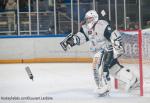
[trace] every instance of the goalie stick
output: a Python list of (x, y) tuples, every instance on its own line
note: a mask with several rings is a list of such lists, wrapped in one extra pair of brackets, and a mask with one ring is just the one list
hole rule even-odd
[(30, 79), (33, 81), (33, 75), (29, 67), (27, 66), (25, 69)]

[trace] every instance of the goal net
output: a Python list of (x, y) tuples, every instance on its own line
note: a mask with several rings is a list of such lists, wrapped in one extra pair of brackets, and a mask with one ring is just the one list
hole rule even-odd
[[(148, 62), (148, 58), (146, 60), (146, 57), (148, 57), (148, 53), (147, 41), (144, 40), (145, 39), (147, 40), (147, 36), (149, 35), (142, 35), (142, 31), (141, 30), (137, 30), (135, 31), (120, 31), (120, 32), (122, 35), (123, 43), (125, 51), (124, 55), (119, 59), (120, 62), (127, 67), (136, 74), (138, 78), (139, 76), (140, 84), (140, 88), (139, 93), (142, 97), (143, 95), (143, 65), (142, 67), (143, 62), (146, 62), (144, 63)], [(116, 89), (119, 88), (123, 89), (124, 87), (124, 83), (120, 81), (116, 80), (115, 81), (115, 87)], [(143, 58), (144, 56), (144, 61), (143, 61), (142, 57)]]

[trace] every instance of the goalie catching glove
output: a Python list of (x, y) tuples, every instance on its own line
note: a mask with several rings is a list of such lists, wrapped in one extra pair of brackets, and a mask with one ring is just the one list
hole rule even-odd
[(111, 40), (113, 47), (114, 54), (114, 58), (118, 58), (119, 57), (124, 53), (124, 49), (122, 43), (121, 39), (122, 41), (121, 34), (116, 30), (114, 31), (113, 31), (111, 36)]
[(61, 42), (60, 43), (60, 44), (64, 50), (64, 51), (68, 51), (66, 50), (70, 47), (76, 46), (74, 45), (79, 45), (80, 43), (80, 38), (78, 36), (74, 35), (71, 33), (70, 34), (66, 36), (64, 40)]

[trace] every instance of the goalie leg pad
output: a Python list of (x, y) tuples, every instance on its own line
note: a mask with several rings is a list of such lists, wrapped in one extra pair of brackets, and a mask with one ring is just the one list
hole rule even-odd
[(99, 58), (94, 58), (93, 61), (93, 69), (94, 79), (97, 86), (98, 87), (99, 87), (102, 75), (102, 68), (99, 67), (101, 67), (99, 63)]
[(99, 95), (103, 96), (101, 95), (106, 95), (110, 90), (111, 89), (111, 85), (110, 80), (109, 73), (108, 69), (105, 69), (105, 71), (103, 71), (104, 69), (104, 63), (105, 65), (104, 61), (105, 63), (104, 58), (104, 52), (105, 51), (101, 50), (95, 54), (93, 61), (94, 76), (94, 78), (96, 83), (98, 88), (97, 89), (96, 91)]
[(100, 82), (99, 73), (98, 69), (93, 69), (93, 73), (95, 82), (98, 88), (99, 86), (100, 83), (98, 82)]
[(111, 72), (115, 78), (126, 83), (125, 91), (126, 90), (127, 91), (136, 83), (137, 79), (137, 77), (132, 73), (134, 72), (131, 72), (128, 68), (122, 67), (119, 65), (117, 64), (115, 65), (111, 68), (112, 72)]
[(116, 75), (123, 67), (116, 63), (117, 64), (112, 64), (114, 65), (110, 67), (109, 71), (112, 76), (115, 77)]
[(99, 89), (99, 87), (101, 83), (102, 76), (103, 70), (102, 65), (101, 61), (102, 63), (103, 54), (103, 50), (101, 50), (95, 54), (93, 60), (93, 64), (92, 62), (93, 66), (94, 78), (94, 79), (97, 86)]

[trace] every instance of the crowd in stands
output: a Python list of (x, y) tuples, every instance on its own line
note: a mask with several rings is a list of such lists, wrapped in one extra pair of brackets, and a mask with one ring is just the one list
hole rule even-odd
[[(0, 12), (14, 12), (14, 14), (10, 13), (6, 14), (8, 26), (9, 31), (11, 31), (13, 26), (17, 24), (17, 15), (16, 17), (17, 11), (17, 0), (0, 0)], [(71, 18), (71, 14), (70, 15), (71, 9), (70, 11), (71, 5), (70, 7), (71, 0), (56, 0), (56, 7), (57, 23), (60, 23), (56, 25), (63, 25), (61, 24), (64, 23), (60, 21), (64, 19), (63, 18), (64, 17), (57, 17), (61, 15), (58, 14), (65, 14), (62, 16), (66, 16), (67, 18)], [(50, 15), (49, 17), (47, 12), (52, 12), (53, 14), (54, 8), (54, 0), (38, 0), (39, 11), (40, 12), (44, 12), (43, 14), (47, 20), (50, 19), (53, 21), (46, 27), (52, 27), (49, 29), (54, 29), (54, 23), (53, 16), (52, 14), (50, 18)], [(93, 0), (80, 0), (80, 7), (81, 8), (80, 11), (80, 19), (84, 17), (81, 16), (84, 15), (87, 10), (88, 7), (89, 9), (89, 5), (86, 4), (93, 4), (92, 2)], [(138, 22), (134, 21), (131, 21), (129, 17), (127, 17), (126, 28), (128, 30), (135, 30), (139, 29), (139, 25)], [(28, 3), (29, 0), (18, 0), (19, 2), (19, 12), (29, 12), (29, 8)], [(30, 9), (31, 7), (31, 12), (36, 12), (37, 10), (36, 2), (37, 0), (30, 0), (30, 5), (31, 3)], [(77, 6), (74, 5), (74, 20), (77, 21)], [(148, 20), (146, 21), (144, 21), (144, 25), (146, 25), (142, 27), (144, 28), (150, 28), (150, 21)], [(118, 27), (120, 29), (125, 29), (123, 21), (122, 22), (119, 26), (118, 24)], [(66, 28), (60, 27), (58, 26), (58, 27), (60, 31), (66, 29)], [(78, 0), (73, 0), (73, 4), (74, 3), (78, 4), (77, 3)], [(40, 22), (41, 25), (45, 23), (48, 21), (42, 22), (44, 21)], [(69, 24), (71, 24), (71, 19), (70, 19), (68, 23)], [(36, 17), (36, 13), (35, 15), (31, 15)], [(28, 19), (28, 17), (30, 15), (26, 15)], [(83, 4), (85, 3), (86, 5), (82, 5), (81, 4)], [(95, 0), (97, 2), (100, 0)], [(63, 31), (61, 33), (65, 32), (67, 31)], [(61, 18), (62, 18), (62, 19), (58, 19)], [(22, 20), (24, 19), (19, 19)], [(102, 0), (104, 1), (106, 0)], [(1, 14), (0, 16), (1, 18)], [(40, 19), (42, 19), (41, 17)], [(0, 29), (1, 31), (1, 27)], [(1, 20), (2, 22), (2, 19)], [(68, 26), (67, 28), (68, 29)]]
[[(16, 4), (17, 0), (0, 0), (0, 12), (6, 11), (8, 9), (6, 9), (8, 5), (7, 4), (8, 2), (12, 2), (10, 4), (11, 7), (14, 2), (16, 8)], [(48, 3), (47, 3), (48, 1), (50, 6), (51, 5), (50, 2), (51, 4), (53, 0), (38, 0), (39, 4), (39, 11), (46, 11), (44, 10), (48, 9)], [(19, 0), (19, 11), (22, 12), (27, 12), (29, 9), (28, 4), (28, 0)], [(36, 0), (30, 0), (31, 7), (31, 11), (36, 11)], [(13, 7), (12, 10), (14, 9)]]

